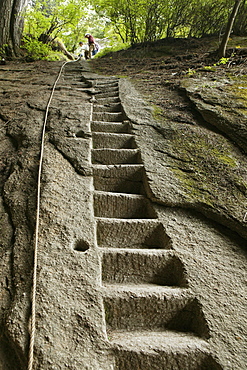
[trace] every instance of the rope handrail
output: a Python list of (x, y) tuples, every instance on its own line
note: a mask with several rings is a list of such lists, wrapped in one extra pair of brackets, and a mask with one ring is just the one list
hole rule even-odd
[(38, 245), (39, 237), (38, 239), (39, 230), (40, 208), (41, 183), (42, 165), (43, 163), (44, 149), (45, 133), (47, 122), (50, 105), (58, 82), (60, 78), (63, 69), (66, 64), (76, 62), (80, 59), (78, 59), (71, 61), (67, 61), (62, 64), (59, 71), (56, 79), (53, 85), (49, 99), (46, 108), (41, 138), (40, 155), (38, 172), (37, 187), (37, 198), (36, 205), (37, 203), (36, 215), (35, 238), (34, 246), (33, 269), (32, 289), (31, 300), (31, 304), (30, 327), (30, 337), (28, 359), (28, 370), (33, 370), (34, 348), (35, 331), (36, 321), (36, 300), (37, 278), (38, 250)]

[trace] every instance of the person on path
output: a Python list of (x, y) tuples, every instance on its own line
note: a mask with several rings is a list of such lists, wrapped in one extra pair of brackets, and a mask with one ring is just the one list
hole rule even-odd
[(76, 50), (75, 53), (78, 58), (82, 58), (87, 59), (89, 58), (89, 46), (87, 44), (83, 44), (83, 42), (81, 41), (79, 42), (79, 46)]
[(95, 47), (93, 53), (92, 51), (92, 56), (95, 56), (98, 52), (100, 50), (100, 46), (96, 41), (95, 43)]
[(91, 34), (87, 33), (86, 32), (85, 36), (88, 40), (89, 52), (89, 59), (91, 59), (94, 51), (95, 51), (95, 42), (94, 38)]

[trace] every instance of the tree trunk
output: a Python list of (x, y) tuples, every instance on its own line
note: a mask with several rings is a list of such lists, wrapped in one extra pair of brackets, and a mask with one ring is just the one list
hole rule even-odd
[(233, 31), (235, 35), (240, 36), (244, 36), (246, 35), (247, 25), (247, 1), (245, 0), (243, 0), (239, 8), (238, 13), (236, 17), (235, 22), (233, 26)]
[(15, 56), (19, 54), (19, 51), (24, 22), (22, 13), (26, 5), (27, 0), (1, 0), (0, 3), (0, 50), (11, 56)]
[(235, 19), (238, 12), (239, 7), (242, 1), (243, 0), (236, 0), (232, 11), (229, 18), (224, 36), (219, 47), (218, 52), (220, 58), (225, 57), (227, 42), (228, 44), (229, 37), (231, 33), (234, 22)]

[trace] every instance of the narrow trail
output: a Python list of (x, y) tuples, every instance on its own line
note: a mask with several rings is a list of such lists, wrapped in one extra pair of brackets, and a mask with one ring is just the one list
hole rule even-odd
[(116, 369), (211, 369), (219, 368), (211, 357), (207, 340), (209, 333), (199, 302), (188, 287), (184, 266), (172, 248), (172, 242), (166, 233), (154, 210), (146, 194), (147, 184), (140, 151), (137, 147), (130, 123), (122, 110), (119, 94), (117, 78), (99, 78), (92, 83), (95, 89), (92, 101), (93, 106), (91, 118), (92, 145), (91, 156), (94, 185), (94, 212), (97, 228), (97, 245), (100, 250), (102, 275), (101, 279), (106, 332), (115, 355)]
[[(181, 194), (190, 195), (175, 173), (178, 168), (186, 172), (195, 157), (193, 153), (183, 167), (183, 153), (173, 147), (174, 139), (181, 143), (185, 133), (198, 131), (194, 138), (206, 137), (197, 121), (180, 121), (173, 115), (183, 118), (188, 109), (174, 99), (168, 88), (160, 92), (160, 101), (167, 100), (169, 121), (163, 121), (164, 131), (154, 116), (152, 107), (144, 100), (139, 92), (128, 79), (100, 75), (90, 70), (91, 63), (82, 61), (66, 65), (52, 100), (45, 137), (44, 165), (41, 182), (41, 212), (37, 272), (37, 304), (33, 364), (32, 369), (111, 370), (191, 370), (244, 369), (246, 362), (246, 306), (245, 302), (246, 274), (246, 240), (233, 235), (231, 228), (225, 229), (207, 217), (186, 208), (179, 198)], [(1, 307), (0, 368), (15, 370), (27, 369), (27, 346), (30, 341), (29, 330), (30, 294), (33, 254), (33, 225), (30, 221), (35, 210), (36, 188), (35, 176), (39, 149), (39, 133), (43, 121), (46, 101), (61, 62), (51, 63), (18, 64), (8, 65), (1, 70), (2, 109), (1, 151), (6, 167), (2, 172), (1, 223), (4, 232), (0, 241), (2, 248), (1, 273)], [(245, 159), (236, 162), (244, 175)], [(210, 165), (215, 163), (217, 159), (210, 158)], [(188, 171), (188, 178), (197, 172)], [(151, 83), (147, 75), (146, 88)], [(196, 176), (195, 187), (200, 179)]]

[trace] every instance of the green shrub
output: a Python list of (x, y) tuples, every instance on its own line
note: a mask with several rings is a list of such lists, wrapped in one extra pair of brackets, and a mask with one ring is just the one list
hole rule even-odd
[(24, 48), (27, 54), (27, 57), (33, 60), (47, 59), (48, 56), (51, 51), (51, 50), (50, 46), (30, 37), (25, 37), (24, 46), (22, 46), (23, 50)]
[(47, 60), (52, 61), (66, 59), (63, 53), (53, 51), (50, 45), (49, 44), (45, 44), (38, 40), (33, 38), (29, 37), (25, 37), (24, 45), (21, 47), (25, 50), (27, 58), (34, 61), (37, 60)]

